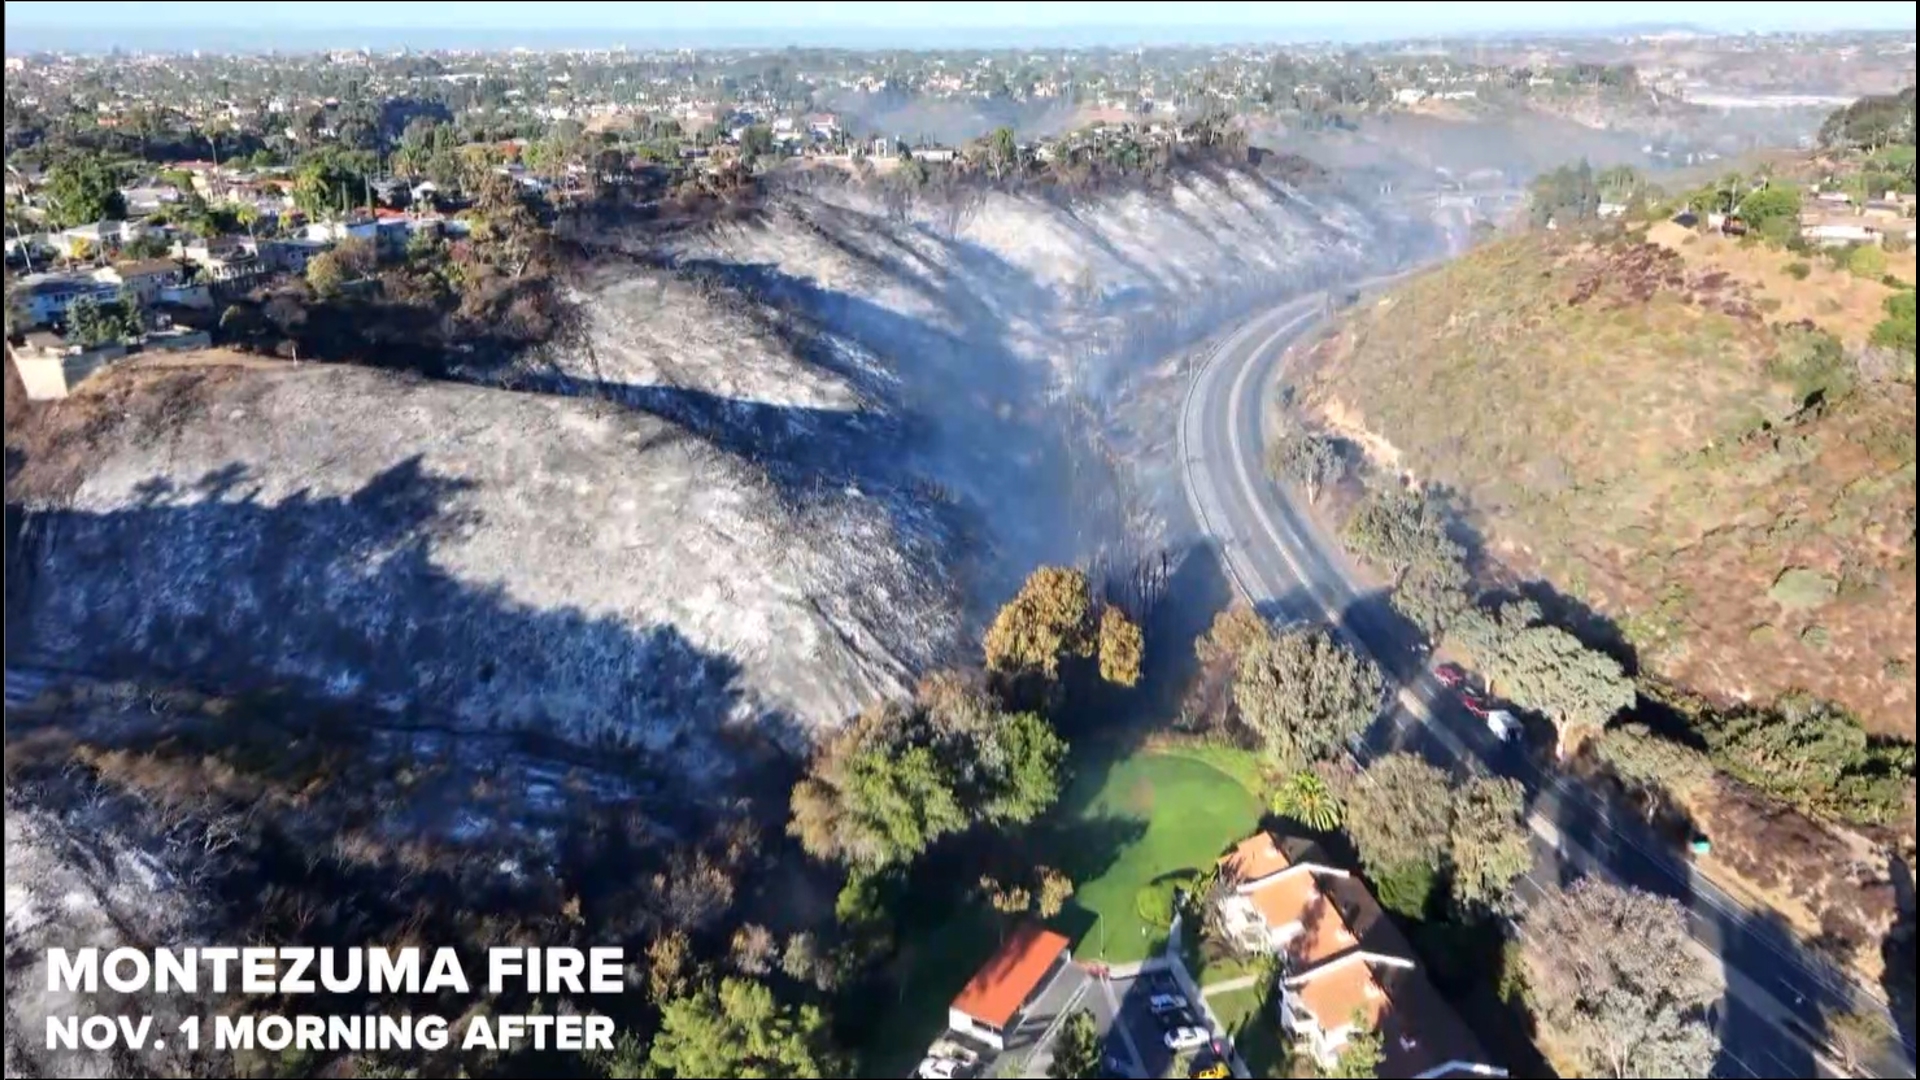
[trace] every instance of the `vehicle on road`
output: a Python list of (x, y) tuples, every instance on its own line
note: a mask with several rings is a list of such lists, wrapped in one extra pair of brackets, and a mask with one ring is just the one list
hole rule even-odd
[(1167, 1048), (1174, 1051), (1193, 1049), (1207, 1044), (1211, 1040), (1207, 1032), (1197, 1027), (1183, 1026), (1167, 1031), (1163, 1037), (1163, 1041)]
[(1504, 709), (1491, 709), (1486, 713), (1484, 718), (1488, 728), (1495, 736), (1503, 741), (1511, 740), (1522, 731), (1520, 721), (1510, 712)]
[(1463, 690), (1458, 693), (1459, 699), (1468, 712), (1481, 719), (1485, 720), (1493, 710), (1493, 706), (1488, 700), (1469, 690)]
[(1458, 689), (1466, 685), (1468, 676), (1466, 672), (1459, 664), (1449, 662), (1438, 665), (1434, 670), (1434, 675), (1437, 680), (1447, 687)]
[(1189, 1004), (1185, 997), (1177, 994), (1163, 993), (1158, 993), (1149, 998), (1148, 1006), (1151, 1012), (1158, 1014), (1187, 1009)]

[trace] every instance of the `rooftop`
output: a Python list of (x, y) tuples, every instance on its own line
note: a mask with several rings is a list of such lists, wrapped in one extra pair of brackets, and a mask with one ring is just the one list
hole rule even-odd
[(1242, 841), (1229, 853), (1220, 860), (1221, 866), (1238, 876), (1242, 882), (1251, 882), (1289, 868), (1292, 862), (1271, 834), (1263, 831)]
[(1064, 936), (1026, 923), (1013, 932), (1001, 947), (972, 978), (952, 1002), (953, 1008), (976, 1020), (1001, 1029), (1005, 1028), (1047, 975), (1054, 963), (1070, 944)]
[[(1391, 1002), (1375, 976), (1371, 965), (1357, 957), (1315, 975), (1296, 991), (1300, 1003), (1324, 1030), (1333, 1030), (1345, 1026), (1359, 1012), (1363, 1028), (1380, 1029), (1383, 1014), (1391, 1010)], [(1404, 1075), (1397, 1072), (1387, 1072), (1383, 1075)]]

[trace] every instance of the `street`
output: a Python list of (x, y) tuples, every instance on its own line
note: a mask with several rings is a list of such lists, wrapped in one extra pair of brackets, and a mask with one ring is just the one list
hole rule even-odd
[[(1617, 817), (1595, 797), (1497, 739), (1425, 671), (1419, 633), (1396, 614), (1382, 595), (1361, 593), (1345, 568), (1344, 555), (1264, 474), (1264, 410), (1287, 347), (1324, 312), (1323, 300), (1314, 295), (1276, 308), (1232, 333), (1194, 375), (1180, 419), (1180, 444), (1190, 505), (1200, 526), (1212, 536), (1234, 586), (1262, 613), (1280, 619), (1325, 619), (1372, 657), (1401, 689), (1397, 705), (1376, 726), (1363, 753), (1405, 746), (1444, 764), (1494, 771), (1524, 784), (1540, 852), (1531, 887), (1590, 872), (1676, 898), (1689, 909), (1692, 933), (1706, 956), (1717, 957), (1728, 973), (1729, 993), (1719, 1018), (1725, 1048), (1717, 1072), (1729, 1076), (1812, 1075), (1822, 1064), (1799, 1030), (1818, 1029), (1821, 1004), (1852, 1000), (1882, 1010), (1878, 997), (1809, 958), (1778, 919), (1744, 909), (1633, 821)], [(1893, 1075), (1913, 1076), (1911, 1065), (1889, 1054)]]

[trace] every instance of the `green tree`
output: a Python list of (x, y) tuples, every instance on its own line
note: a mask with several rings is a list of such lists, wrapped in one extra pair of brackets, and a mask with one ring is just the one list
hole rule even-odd
[(1285, 767), (1297, 769), (1309, 761), (1334, 754), (1345, 740), (1365, 729), (1380, 708), (1385, 683), (1374, 664), (1337, 641), (1324, 627), (1295, 629), (1259, 642), (1241, 658), (1235, 678), (1234, 699), (1244, 723), (1261, 737), (1273, 757)]
[(1326, 833), (1338, 828), (1342, 820), (1342, 804), (1322, 775), (1310, 769), (1303, 769), (1290, 774), (1273, 792), (1270, 808), (1276, 813), (1294, 820), (1315, 831)]
[(1909, 798), (1916, 754), (1912, 742), (1870, 738), (1856, 718), (1840, 706), (1802, 694), (1790, 694), (1769, 708), (1743, 707), (1708, 715), (1700, 726), (1711, 759), (1724, 771), (1763, 791), (1814, 812), (1864, 824), (1886, 824), (1911, 811)]
[(1052, 1058), (1047, 1075), (1054, 1080), (1079, 1080), (1101, 1076), (1102, 1058), (1096, 1024), (1093, 1016), (1086, 1008), (1077, 1010), (1064, 1021), (1052, 1049)]
[(660, 1023), (647, 1059), (654, 1076), (683, 1078), (820, 1077), (839, 1075), (840, 1063), (828, 1043), (825, 1015), (813, 1005), (792, 1006), (779, 1004), (769, 988), (744, 978), (726, 978), (717, 987), (710, 982), (662, 1003)]
[(1574, 727), (1599, 728), (1635, 700), (1634, 684), (1618, 662), (1608, 655), (1587, 647), (1568, 631), (1544, 622), (1538, 605), (1526, 600), (1503, 605), (1497, 612), (1473, 611), (1457, 619), (1449, 633), (1468, 651), (1493, 688), (1524, 708), (1540, 711), (1554, 721), (1563, 733)]
[(1364, 864), (1374, 873), (1411, 864), (1429, 867), (1440, 867), (1449, 846), (1451, 788), (1446, 774), (1412, 753), (1394, 752), (1376, 758), (1360, 773), (1336, 773), (1338, 791), (1345, 806), (1345, 828)]
[(1430, 492), (1394, 488), (1371, 493), (1349, 520), (1344, 533), (1349, 544), (1363, 555), (1386, 565), (1394, 575), (1393, 595), (1395, 608), (1435, 639), (1468, 607), (1466, 552), (1448, 533), (1444, 508)]
[(1041, 866), (1036, 869), (1037, 881), (1035, 899), (1035, 909), (1042, 919), (1052, 919), (1058, 915), (1075, 892), (1075, 884), (1067, 874), (1053, 867)]
[(1056, 800), (1066, 746), (1044, 719), (1033, 713), (1002, 714), (978, 690), (933, 678), (915, 701), (888, 703), (866, 713), (822, 744), (792, 794), (789, 831), (815, 856), (871, 869), (911, 861), (939, 838), (979, 824), (1031, 821)]
[(1802, 195), (1796, 186), (1784, 183), (1768, 183), (1765, 187), (1747, 194), (1739, 203), (1739, 213), (1753, 231), (1774, 242), (1784, 244), (1797, 234)]
[(1475, 776), (1456, 789), (1449, 801), (1448, 863), (1454, 903), (1468, 913), (1505, 909), (1513, 881), (1533, 866), (1531, 835), (1524, 819), (1525, 792), (1517, 781), (1495, 776)]
[(1099, 624), (1098, 647), (1100, 677), (1108, 683), (1125, 687), (1134, 687), (1141, 677), (1144, 654), (1144, 641), (1141, 629), (1116, 607), (1109, 605), (1101, 613)]
[(306, 159), (295, 174), (293, 196), (296, 206), (310, 218), (318, 219), (335, 216), (348, 208), (363, 204), (367, 198), (367, 175), (371, 165), (366, 156), (329, 148)]
[(119, 189), (119, 179), (115, 171), (96, 156), (89, 154), (74, 154), (56, 161), (48, 170), (46, 188), (47, 206), (52, 224), (65, 228), (126, 217), (126, 205)]
[(1013, 599), (1001, 608), (985, 636), (985, 652), (989, 670), (1004, 672), (1037, 671), (1050, 678), (1055, 677), (1062, 657), (1090, 657), (1096, 648), (1091, 587), (1084, 573), (1074, 569), (1054, 566), (1036, 568)]
[(87, 296), (72, 303), (67, 315), (69, 336), (82, 345), (88, 347), (122, 341), (140, 334), (142, 326), (137, 301), (124, 291), (112, 301), (101, 302)]
[(1353, 1026), (1345, 1042), (1336, 1054), (1334, 1063), (1320, 1073), (1329, 1080), (1368, 1080), (1378, 1075), (1377, 1070), (1384, 1061), (1383, 1042), (1379, 1032), (1366, 1022), (1364, 1016), (1357, 1012), (1353, 1018)]
[(1268, 447), (1267, 466), (1270, 475), (1277, 480), (1298, 485), (1306, 491), (1310, 504), (1316, 503), (1324, 486), (1337, 481), (1344, 472), (1346, 463), (1338, 442), (1325, 436), (1294, 427), (1275, 439)]

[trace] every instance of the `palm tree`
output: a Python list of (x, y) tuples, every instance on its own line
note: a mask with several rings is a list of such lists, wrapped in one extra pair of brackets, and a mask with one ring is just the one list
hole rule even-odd
[(1303, 770), (1290, 775), (1273, 794), (1271, 805), (1274, 812), (1290, 818), (1317, 832), (1329, 832), (1339, 827), (1343, 817), (1341, 804), (1322, 776), (1312, 770)]

